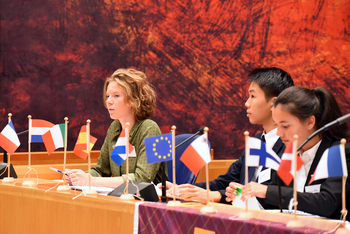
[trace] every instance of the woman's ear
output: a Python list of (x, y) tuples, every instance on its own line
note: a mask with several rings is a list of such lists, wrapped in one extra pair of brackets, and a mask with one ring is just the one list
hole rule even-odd
[(316, 123), (315, 115), (314, 117), (313, 115), (311, 116), (306, 120), (307, 122), (307, 129), (310, 130), (315, 127)]

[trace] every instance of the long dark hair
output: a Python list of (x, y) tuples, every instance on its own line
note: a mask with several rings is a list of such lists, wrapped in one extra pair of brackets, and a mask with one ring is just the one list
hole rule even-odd
[[(342, 113), (338, 104), (335, 98), (332, 94), (328, 89), (322, 87), (318, 87), (314, 89), (310, 89), (302, 87), (295, 86), (286, 89), (281, 93), (273, 103), (275, 108), (279, 104), (283, 106), (282, 108), (298, 118), (299, 120), (304, 121), (311, 116), (315, 116), (317, 129), (338, 118), (342, 116)], [(339, 140), (342, 138), (348, 138), (349, 136), (348, 125), (345, 123), (322, 133), (322, 136), (331, 140)]]

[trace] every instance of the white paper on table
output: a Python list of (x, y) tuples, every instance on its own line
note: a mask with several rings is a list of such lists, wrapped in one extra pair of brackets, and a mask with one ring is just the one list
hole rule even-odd
[[(264, 209), (259, 202), (255, 196), (252, 196), (248, 198), (248, 208), (251, 209), (264, 210)], [(246, 207), (246, 203), (241, 200), (241, 195), (242, 197), (241, 193), (240, 195), (235, 197), (234, 201), (232, 203), (233, 207), (234, 206), (245, 208)]]

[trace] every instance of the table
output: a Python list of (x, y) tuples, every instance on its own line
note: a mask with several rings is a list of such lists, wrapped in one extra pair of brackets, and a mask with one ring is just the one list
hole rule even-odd
[[(189, 206), (172, 208), (167, 207), (166, 204), (158, 203), (145, 203), (139, 205), (139, 233), (143, 234), (166, 233), (194, 233), (194, 229), (197, 228), (214, 231), (216, 233), (236, 233), (240, 234), (261, 233), (311, 233), (324, 233), (324, 230), (330, 231), (337, 225), (333, 221), (311, 218), (301, 218), (307, 226), (303, 228), (286, 228), (286, 221), (291, 219), (291, 215), (281, 214), (270, 214), (265, 211), (256, 211), (258, 219), (247, 220), (239, 219), (238, 214), (243, 210), (231, 206), (216, 204), (211, 204), (217, 208), (219, 213), (213, 214), (201, 214), (199, 208), (202, 206)], [(318, 228), (323, 228), (323, 230), (317, 229)], [(266, 216), (265, 219), (261, 216)]]
[[(55, 185), (54, 181), (41, 179), (36, 188), (21, 187), (22, 179), (17, 179), (15, 185), (5, 185), (0, 182), (0, 208), (1, 212), (0, 225), (0, 233), (12, 234), (33, 233), (37, 234), (48, 233), (133, 233), (135, 208), (136, 201), (122, 201), (118, 197), (99, 195), (93, 197), (81, 196), (73, 200), (80, 192), (76, 191), (70, 191), (66, 193), (58, 192), (54, 190), (46, 191)], [(290, 229), (285, 226), (292, 216), (287, 214), (271, 213), (264, 211), (252, 210), (256, 217), (252, 220), (240, 220), (237, 215), (245, 209), (228, 205), (211, 203), (219, 213), (213, 214), (200, 214), (200, 208), (204, 205), (197, 203), (184, 203), (182, 208), (170, 208), (162, 203), (138, 202), (139, 220), (138, 228), (140, 233), (194, 233), (195, 227), (213, 231), (219, 233), (322, 233), (333, 229), (336, 225), (333, 221), (306, 217), (299, 217), (305, 224), (306, 228)]]
[(81, 196), (74, 200), (71, 199), (78, 195), (80, 191), (71, 191), (67, 193), (63, 193), (54, 191), (44, 192), (49, 188), (55, 185), (54, 181), (41, 180), (36, 188), (27, 188), (21, 186), (21, 179), (17, 179), (16, 185), (3, 185), (0, 180), (0, 208), (1, 212), (0, 225), (0, 233), (9, 234), (13, 233), (18, 234), (24, 233), (28, 234), (33, 233), (37, 234), (58, 233), (133, 233), (133, 228), (134, 212), (135, 202), (128, 202), (122, 201), (117, 197), (98, 195), (95, 197)]

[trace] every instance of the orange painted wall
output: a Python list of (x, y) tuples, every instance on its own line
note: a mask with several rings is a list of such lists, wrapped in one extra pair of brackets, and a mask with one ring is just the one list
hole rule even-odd
[[(134, 67), (145, 72), (156, 89), (158, 97), (156, 115), (152, 118), (159, 123), (163, 133), (169, 132), (172, 125), (177, 125), (177, 133), (195, 133), (200, 126), (210, 127), (209, 136), (216, 158), (238, 158), (243, 148), (243, 133), (246, 129), (253, 134), (262, 128), (250, 125), (245, 112), (244, 103), (247, 97), (246, 73), (256, 67), (277, 66), (289, 72), (297, 85), (310, 87), (323, 86), (331, 89), (340, 103), (344, 113), (350, 112), (350, 3), (346, 0), (335, 1), (325, 0), (308, 1), (280, 0), (250, 1), (188, 0), (160, 1), (142, 0), (127, 1), (107, 0), (1, 0), (0, 5), (1, 20), (0, 111), (0, 129), (6, 125), (8, 112), (13, 113), (13, 120), (17, 133), (28, 128), (28, 115), (60, 124), (65, 116), (69, 117), (69, 138), (68, 151), (73, 149), (81, 125), (91, 118), (91, 133), (99, 139), (94, 149), (99, 149), (111, 120), (102, 103), (102, 89), (105, 78), (120, 67)], [(27, 136), (23, 134), (20, 138), (22, 144), (19, 151), (27, 151)], [(41, 144), (32, 144), (32, 151), (45, 150)]]

